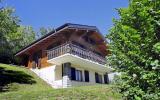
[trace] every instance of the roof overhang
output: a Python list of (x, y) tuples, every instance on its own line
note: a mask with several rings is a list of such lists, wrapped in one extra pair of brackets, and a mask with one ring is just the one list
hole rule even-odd
[(106, 44), (107, 44), (107, 42), (105, 38), (99, 31), (96, 26), (91, 26), (85, 25), (75, 24), (67, 23), (59, 27), (55, 30), (52, 31), (40, 38), (35, 41), (29, 45), (25, 47), (16, 53), (15, 56), (18, 56), (22, 54), (33, 47), (34, 46), (36, 46), (38, 44), (51, 37), (67, 29), (83, 30), (90, 31), (94, 31), (99, 34)]

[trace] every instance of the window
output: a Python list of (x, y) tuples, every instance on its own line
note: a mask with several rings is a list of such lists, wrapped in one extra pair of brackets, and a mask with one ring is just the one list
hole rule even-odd
[(83, 81), (82, 72), (81, 70), (78, 70), (72, 67), (71, 68), (71, 80), (82, 81)]
[(76, 80), (78, 81), (82, 81), (82, 71), (78, 70), (76, 70)]
[(85, 82), (89, 82), (89, 71), (85, 70), (84, 72), (85, 78)]
[(101, 75), (97, 73), (95, 73), (95, 79), (96, 83), (102, 83), (102, 75)]
[(73, 41), (72, 42), (73, 44), (82, 48), (85, 48), (85, 46), (77, 42)]
[(47, 49), (48, 50), (52, 49), (62, 44), (60, 43), (62, 42), (58, 41), (56, 42), (55, 42), (48, 46)]
[(93, 45), (97, 43), (92, 39), (87, 36), (84, 36), (84, 40), (89, 43)]
[(97, 43), (93, 40), (94, 39), (89, 38), (89, 43), (94, 45), (95, 44)]

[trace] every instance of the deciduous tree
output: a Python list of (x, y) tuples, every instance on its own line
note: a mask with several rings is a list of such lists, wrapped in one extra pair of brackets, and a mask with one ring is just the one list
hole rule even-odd
[(114, 26), (110, 31), (109, 35), (107, 37), (110, 41), (110, 49), (111, 53), (109, 57), (108, 56), (108, 60), (113, 67), (117, 69), (117, 71), (121, 72), (122, 74), (120, 77), (119, 88), (121, 93), (123, 93), (123, 96), (129, 100), (159, 100), (160, 98), (160, 0), (130, 0), (129, 7), (127, 8), (122, 8), (118, 9), (119, 15), (120, 15), (120, 19), (114, 19)]
[(21, 49), (32, 42), (36, 39), (35, 37), (35, 33), (32, 27), (30, 26), (24, 26), (20, 25), (20, 21), (18, 17), (16, 16), (15, 15), (14, 10), (13, 8), (5, 7), (1, 7), (0, 10), (0, 62), (3, 63), (16, 63), (14, 55), (17, 51)]

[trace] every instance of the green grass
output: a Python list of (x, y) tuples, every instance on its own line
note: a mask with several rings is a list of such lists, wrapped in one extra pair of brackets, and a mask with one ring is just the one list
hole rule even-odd
[[(87, 86), (76, 87), (64, 89), (54, 89), (52, 88), (42, 80), (29, 70), (25, 68), (16, 67), (4, 64), (0, 64), (0, 83), (1, 87), (3, 87), (0, 93), (0, 100), (119, 100), (121, 99), (121, 95), (114, 91), (113, 86), (109, 85), (105, 85)], [(18, 77), (18, 75), (20, 75), (23, 77)], [(18, 78), (13, 78), (13, 77), (17, 77)], [(5, 79), (6, 77), (7, 79), (7, 80)], [(29, 77), (27, 78), (24, 77)], [(4, 87), (4, 91), (3, 89)]]

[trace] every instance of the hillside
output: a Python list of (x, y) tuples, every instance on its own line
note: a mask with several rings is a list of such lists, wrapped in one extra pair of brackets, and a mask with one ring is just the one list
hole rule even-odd
[(83, 99), (93, 100), (91, 99), (98, 100), (119, 100), (121, 96), (112, 89), (112, 86), (108, 85), (104, 85), (88, 86), (76, 87), (65, 89), (54, 89), (52, 88), (42, 80), (38, 77), (34, 73), (29, 70), (25, 68), (12, 66), (4, 64), (0, 64), (0, 100), (40, 100), (69, 100), (73, 99), (75, 100), (80, 99), (85, 100)]

